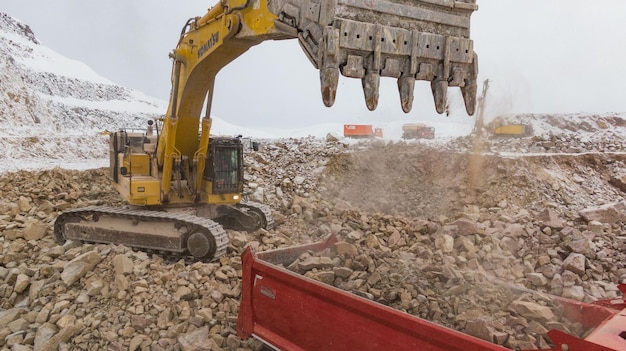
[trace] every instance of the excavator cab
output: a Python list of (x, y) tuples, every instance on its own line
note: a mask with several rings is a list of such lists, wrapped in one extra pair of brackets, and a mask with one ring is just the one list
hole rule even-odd
[(205, 180), (210, 184), (209, 188), (211, 194), (241, 193), (243, 190), (243, 146), (240, 138), (213, 137), (209, 139), (209, 149), (204, 176)]

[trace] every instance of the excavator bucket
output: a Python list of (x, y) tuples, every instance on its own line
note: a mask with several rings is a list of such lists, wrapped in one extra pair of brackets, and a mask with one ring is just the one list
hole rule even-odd
[(445, 112), (448, 87), (460, 87), (468, 115), (473, 115), (475, 110), (477, 83), (477, 57), (473, 50), (473, 43), (470, 37), (470, 15), (479, 8), (474, 0), (316, 0), (302, 1), (280, 0), (268, 3), (269, 9), (278, 16), (277, 27), (286, 25), (297, 30), (297, 35), (301, 46), (312, 63), (320, 72), (322, 97), (326, 106), (333, 106), (340, 74), (347, 77), (361, 79), (367, 108), (374, 110), (378, 104), (380, 77), (392, 77), (397, 79), (402, 109), (408, 113), (412, 108), (415, 80), (430, 81), (437, 113)]

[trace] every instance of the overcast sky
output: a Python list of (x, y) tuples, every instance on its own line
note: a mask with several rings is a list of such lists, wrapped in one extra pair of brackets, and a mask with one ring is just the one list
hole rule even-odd
[[(479, 81), (492, 80), (486, 113), (492, 115), (513, 112), (626, 112), (626, 0), (478, 0), (479, 9), (472, 17), (472, 37), (479, 60)], [(188, 18), (203, 15), (216, 1), (180, 0), (176, 1), (122, 0), (93, 1), (83, 0), (57, 0), (53, 1), (27, 0), (12, 1), (4, 0), (0, 10), (30, 25), (42, 44), (69, 58), (83, 61), (99, 74), (120, 85), (138, 89), (147, 94), (165, 100), (169, 97), (171, 62), (167, 55), (175, 47), (182, 27)], [(222, 70), (218, 76), (212, 114), (236, 125), (285, 127), (290, 128), (328, 122), (373, 123), (400, 120), (428, 120), (447, 117), (436, 115), (428, 82), (417, 82), (413, 111), (407, 115), (401, 111), (395, 79), (384, 79), (381, 83), (380, 102), (376, 111), (370, 112), (365, 105), (360, 81), (341, 77), (335, 106), (327, 109), (321, 101), (318, 72), (308, 61), (295, 40), (266, 42), (255, 47)], [(454, 87), (449, 93), (453, 120), (468, 121), (458, 90)]]

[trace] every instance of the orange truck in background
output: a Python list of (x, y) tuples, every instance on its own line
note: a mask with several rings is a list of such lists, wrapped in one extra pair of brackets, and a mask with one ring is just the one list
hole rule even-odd
[(383, 136), (382, 128), (375, 128), (371, 125), (351, 124), (344, 124), (344, 136), (354, 138), (367, 138), (378, 137), (382, 138)]

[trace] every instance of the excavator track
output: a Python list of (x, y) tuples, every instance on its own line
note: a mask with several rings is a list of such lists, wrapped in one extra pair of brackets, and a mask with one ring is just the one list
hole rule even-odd
[(149, 251), (156, 251), (183, 258), (191, 257), (196, 260), (207, 261), (215, 260), (225, 254), (228, 244), (228, 236), (220, 224), (209, 219), (187, 214), (119, 208), (101, 207), (87, 207), (85, 208), (67, 210), (57, 217), (54, 226), (54, 233), (56, 241), (60, 244), (64, 244), (66, 240), (74, 240), (84, 242), (109, 243), (125, 245), (134, 248)]

